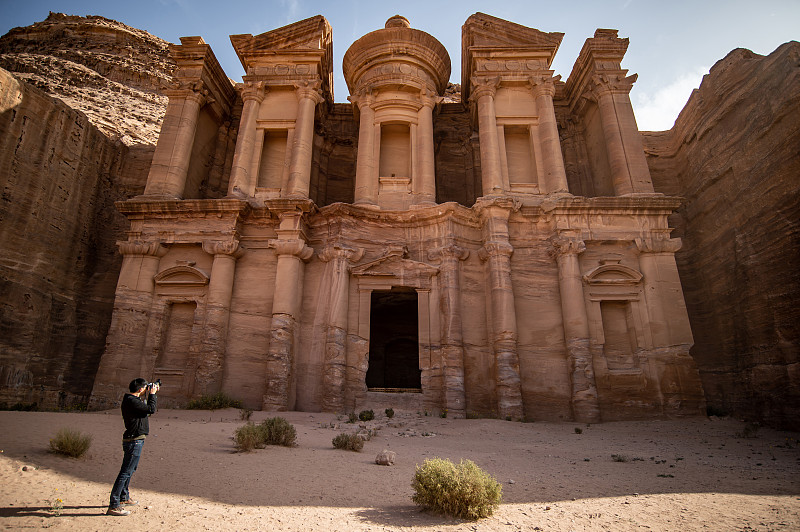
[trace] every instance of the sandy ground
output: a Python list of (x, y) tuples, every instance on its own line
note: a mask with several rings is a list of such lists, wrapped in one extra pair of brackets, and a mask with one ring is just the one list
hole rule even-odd
[[(104, 516), (110, 489), (121, 462), (122, 419), (118, 411), (87, 413), (0, 412), (0, 526), (6, 529), (104, 530), (283, 530), (312, 531), (395, 530), (494, 531), (533, 530), (556, 531), (585, 530), (800, 530), (800, 434), (760, 429), (755, 438), (738, 438), (745, 424), (731, 419), (694, 419), (675, 421), (619, 422), (588, 426), (572, 423), (521, 423), (496, 420), (456, 420), (425, 416), (415, 412), (399, 412), (389, 421), (381, 411), (368, 427), (380, 429), (360, 453), (335, 450), (330, 443), (336, 434), (358, 428), (330, 414), (282, 413), (298, 430), (297, 448), (272, 447), (248, 453), (235, 453), (231, 435), (242, 423), (238, 410), (210, 411), (161, 410), (151, 418), (151, 433), (146, 442), (142, 460), (130, 487), (140, 504), (129, 517)], [(503, 504), (492, 517), (478, 521), (457, 520), (422, 511), (411, 502), (411, 481), (416, 465), (431, 457), (473, 460), (503, 484)], [(76, 460), (48, 453), (48, 441), (60, 427), (73, 427), (94, 437), (88, 456)], [(373, 459), (384, 448), (398, 453), (395, 466), (377, 466)], [(55, 513), (49, 501), (62, 498), (64, 509)], [(257, 422), (273, 415), (256, 411), (252, 419)], [(615, 461), (611, 455), (623, 455), (628, 461)]]

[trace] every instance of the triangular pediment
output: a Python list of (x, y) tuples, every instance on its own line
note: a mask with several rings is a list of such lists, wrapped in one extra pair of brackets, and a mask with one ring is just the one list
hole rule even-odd
[(377, 259), (365, 263), (352, 268), (351, 273), (357, 276), (395, 277), (399, 279), (405, 279), (425, 277), (429, 278), (439, 273), (439, 268), (424, 263), (404, 258), (405, 250), (401, 248), (397, 249), (390, 249), (382, 256)]
[(482, 13), (476, 13), (468, 18), (462, 29), (462, 47), (480, 47), (534, 49), (540, 50), (544, 49), (551, 50), (554, 56), (565, 34), (557, 32), (546, 33), (536, 29), (524, 26)]

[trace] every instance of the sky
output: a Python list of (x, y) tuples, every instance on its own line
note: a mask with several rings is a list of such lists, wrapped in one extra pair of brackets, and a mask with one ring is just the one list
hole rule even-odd
[(16, 26), (26, 26), (45, 19), (50, 11), (76, 15), (100, 15), (146, 31), (170, 42), (179, 42), (179, 37), (199, 35), (208, 43), (228, 76), (239, 83), (244, 72), (228, 38), (233, 34), (259, 34), (316, 15), (324, 15), (333, 28), (334, 58), (334, 97), (337, 102), (347, 102), (347, 88), (341, 72), (342, 57), (353, 41), (367, 33), (382, 28), (389, 17), (398, 14), (408, 18), (413, 28), (425, 31), (439, 40), (449, 52), (452, 65), (451, 82), (460, 83), (461, 26), (472, 13), (482, 12), (546, 32), (561, 32), (565, 34), (551, 69), (567, 80), (585, 39), (592, 37), (596, 28), (617, 28), (620, 37), (631, 39), (622, 67), (639, 76), (630, 95), (640, 130), (669, 130), (689, 97), (712, 66), (735, 48), (744, 48), (766, 56), (783, 43), (800, 39), (800, 0), (692, 0), (549, 0), (439, 1), (287, 0), (0, 0), (0, 36)]

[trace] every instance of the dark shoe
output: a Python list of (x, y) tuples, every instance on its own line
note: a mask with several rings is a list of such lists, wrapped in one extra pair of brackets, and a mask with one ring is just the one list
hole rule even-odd
[(106, 515), (117, 516), (125, 516), (130, 515), (130, 511), (125, 509), (120, 506), (120, 507), (113, 508), (109, 508), (107, 511)]
[(140, 503), (138, 501), (129, 499), (130, 500), (127, 500), (121, 501), (121, 505), (128, 506), (136, 506)]

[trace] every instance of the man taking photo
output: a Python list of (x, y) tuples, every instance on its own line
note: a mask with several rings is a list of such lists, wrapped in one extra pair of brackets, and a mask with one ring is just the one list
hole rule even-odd
[(107, 515), (124, 516), (131, 514), (125, 507), (134, 506), (139, 503), (131, 498), (129, 488), (131, 476), (136, 471), (141, 455), (144, 441), (149, 432), (149, 416), (157, 411), (157, 399), (156, 395), (160, 387), (160, 380), (150, 385), (144, 378), (137, 378), (130, 383), (129, 387), (130, 393), (126, 393), (121, 404), (121, 410), (125, 426), (125, 431), (123, 435), (123, 446), (124, 456), (121, 468), (111, 491), (110, 502)]

